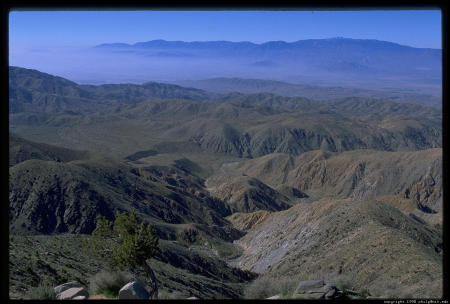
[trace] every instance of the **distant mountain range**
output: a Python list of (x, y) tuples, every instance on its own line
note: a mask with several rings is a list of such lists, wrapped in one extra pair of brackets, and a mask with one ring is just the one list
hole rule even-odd
[[(294, 83), (347, 85), (353, 87), (366, 87), (370, 84), (377, 87), (385, 87), (418, 86), (422, 88), (440, 84), (442, 68), (442, 51), (438, 49), (430, 49), (416, 48), (385, 41), (341, 38), (317, 39), (301, 40), (294, 42), (274, 41), (258, 44), (247, 42), (214, 41), (194, 42), (155, 40), (130, 44), (119, 43), (98, 45), (95, 49), (111, 54), (136, 55), (146, 61), (158, 59), (163, 62), (170, 60), (185, 64), (178, 66), (179, 74), (171, 76), (180, 79), (201, 79), (216, 77), (228, 77), (257, 78), (288, 81)], [(173, 68), (167, 63), (167, 72)]]
[(386, 41), (341, 38), (300, 40), (295, 42), (274, 41), (258, 44), (247, 42), (213, 41), (195, 42), (154, 40), (132, 44), (120, 43), (103, 44), (83, 49), (69, 48), (60, 53), (50, 49), (38, 54), (31, 52), (26, 55), (12, 53), (10, 57), (10, 65), (31, 68), (70, 79), (80, 84), (126, 83), (142, 84), (148, 82), (173, 82), (185, 80), (200, 80), (214, 78), (244, 78), (283, 81), (294, 84), (391, 91), (406, 93), (428, 94), (441, 99), (442, 89), (442, 50), (409, 47)]

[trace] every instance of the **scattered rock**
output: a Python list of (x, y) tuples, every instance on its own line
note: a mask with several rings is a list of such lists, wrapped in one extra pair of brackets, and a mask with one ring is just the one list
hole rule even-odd
[(74, 299), (74, 298), (79, 296), (83, 296), (86, 298), (90, 297), (89, 296), (89, 293), (82, 287), (73, 287), (68, 289), (67, 289), (64, 291), (58, 294), (57, 294), (56, 298), (59, 300), (65, 300)]
[(135, 281), (134, 281), (127, 284), (120, 289), (118, 298), (120, 299), (118, 300), (125, 299), (149, 299), (149, 294), (147, 290), (145, 289), (143, 285)]
[(70, 281), (72, 282), (68, 282), (55, 287), (54, 290), (56, 295), (57, 295), (70, 288), (79, 287), (83, 287), (79, 282), (75, 281)]

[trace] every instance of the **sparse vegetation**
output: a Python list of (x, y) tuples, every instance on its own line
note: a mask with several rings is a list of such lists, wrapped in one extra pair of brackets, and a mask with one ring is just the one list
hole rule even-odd
[(330, 273), (327, 273), (318, 277), (319, 278), (323, 279), (328, 282), (336, 286), (339, 290), (354, 289), (354, 282), (355, 278), (352, 276), (348, 274), (341, 274), (334, 272)]
[(99, 294), (103, 294), (110, 297), (117, 297), (120, 289), (126, 284), (134, 280), (134, 275), (128, 272), (122, 271), (111, 272), (105, 271), (101, 271), (89, 279), (90, 283), (89, 287), (90, 293), (94, 295)]
[(159, 291), (159, 299), (166, 299), (170, 300), (175, 299), (186, 299), (188, 296), (185, 294), (179, 291), (171, 291), (163, 289)]
[(274, 277), (269, 275), (265, 275), (257, 278), (247, 286), (244, 292), (245, 298), (250, 299), (265, 299), (272, 296), (276, 295), (280, 295), (284, 298), (291, 298), (299, 281), (297, 277)]
[(56, 295), (54, 291), (53, 287), (47, 284), (39, 284), (38, 286), (31, 289), (28, 293), (28, 297), (29, 299), (40, 300), (52, 300), (56, 299)]

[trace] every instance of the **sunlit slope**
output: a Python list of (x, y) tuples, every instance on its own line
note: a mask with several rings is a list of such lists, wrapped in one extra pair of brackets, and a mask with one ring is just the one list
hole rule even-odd
[(434, 224), (442, 223), (442, 195), (443, 191), (442, 176), (442, 149), (438, 148), (418, 151), (392, 152), (369, 150), (357, 150), (340, 153), (321, 151), (310, 151), (295, 157), (287, 154), (276, 153), (253, 159), (236, 162), (223, 165), (222, 169), (208, 179), (207, 184), (211, 182), (217, 185), (228, 182), (231, 176), (240, 176), (244, 174), (250, 177), (258, 179), (275, 189), (281, 186), (289, 186), (313, 196), (325, 196), (337, 198), (349, 198), (362, 199), (375, 198), (407, 212), (413, 212)]
[(442, 235), (430, 226), (417, 221), (389, 205), (371, 200), (344, 200), (322, 199), (309, 204), (298, 204), (287, 210), (267, 215), (250, 228), (247, 234), (237, 242), (245, 252), (234, 263), (241, 268), (267, 274), (273, 277), (296, 277), (300, 280), (322, 277), (333, 274), (345, 275), (357, 290), (368, 290), (373, 295), (383, 296), (383, 285), (395, 284), (396, 296), (417, 297), (440, 297), (442, 293)]

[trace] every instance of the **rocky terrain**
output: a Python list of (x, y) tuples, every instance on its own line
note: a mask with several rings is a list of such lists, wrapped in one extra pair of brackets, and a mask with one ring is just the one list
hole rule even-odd
[(353, 278), (352, 284), (357, 290), (367, 289), (374, 295), (385, 296), (381, 282), (403, 286), (403, 290), (397, 286), (397, 292), (405, 292), (405, 297), (431, 297), (442, 293), (442, 235), (432, 227), (404, 214), (392, 206), (373, 200), (344, 200), (322, 199), (314, 202), (298, 204), (288, 210), (270, 214), (252, 226), (245, 236), (237, 241), (245, 252), (233, 263), (241, 268), (261, 273), (268, 273), (272, 276), (296, 277), (298, 281), (320, 277), (332, 273), (348, 275)]
[[(175, 99), (155, 99), (131, 103), (116, 101), (106, 109), (91, 113), (68, 111), (16, 111), (10, 115), (10, 131), (19, 134), (24, 138), (68, 148), (95, 151), (112, 156), (126, 157), (142, 151), (154, 151), (158, 153), (219, 153), (237, 157), (253, 158), (272, 153), (286, 153), (294, 155), (318, 149), (335, 152), (340, 152), (358, 149), (371, 149), (387, 151), (410, 151), (442, 147), (442, 120), (439, 110), (412, 104), (401, 104), (388, 101), (369, 100), (360, 98), (351, 98), (330, 102), (321, 102), (300, 98), (278, 96), (260, 93), (251, 95), (231, 94), (219, 97), (212, 102)], [(11, 108), (22, 103), (13, 99)], [(92, 106), (103, 103), (101, 99)], [(109, 100), (115, 100), (113, 95)]]
[[(33, 298), (33, 290), (45, 284), (55, 286), (75, 280), (87, 287), (106, 266), (104, 261), (88, 257), (81, 251), (81, 243), (95, 228), (97, 214), (112, 220), (121, 212), (135, 210), (140, 220), (151, 223), (160, 239), (161, 251), (150, 261), (164, 294), (171, 297), (224, 298), (303, 298), (313, 295), (319, 297), (440, 298), (443, 292), (443, 224), (442, 113), (439, 109), (413, 104), (349, 96), (338, 99), (317, 101), (299, 97), (279, 96), (267, 93), (243, 94), (239, 93), (219, 94), (164, 84), (86, 86), (39, 72), (10, 67), (9, 201), (10, 255), (10, 298)], [(135, 277), (143, 276), (143, 271), (131, 269)]]
[(212, 182), (217, 185), (228, 184), (231, 177), (244, 175), (257, 179), (273, 188), (288, 186), (313, 196), (322, 196), (338, 198), (366, 199), (377, 198), (406, 212), (413, 212), (434, 224), (442, 225), (442, 149), (429, 149), (420, 151), (404, 152), (389, 152), (370, 150), (357, 150), (340, 153), (334, 153), (322, 150), (307, 152), (295, 157), (286, 154), (276, 153), (253, 159), (224, 164), (222, 172), (226, 169), (227, 175), (218, 173), (207, 180), (207, 184)]

